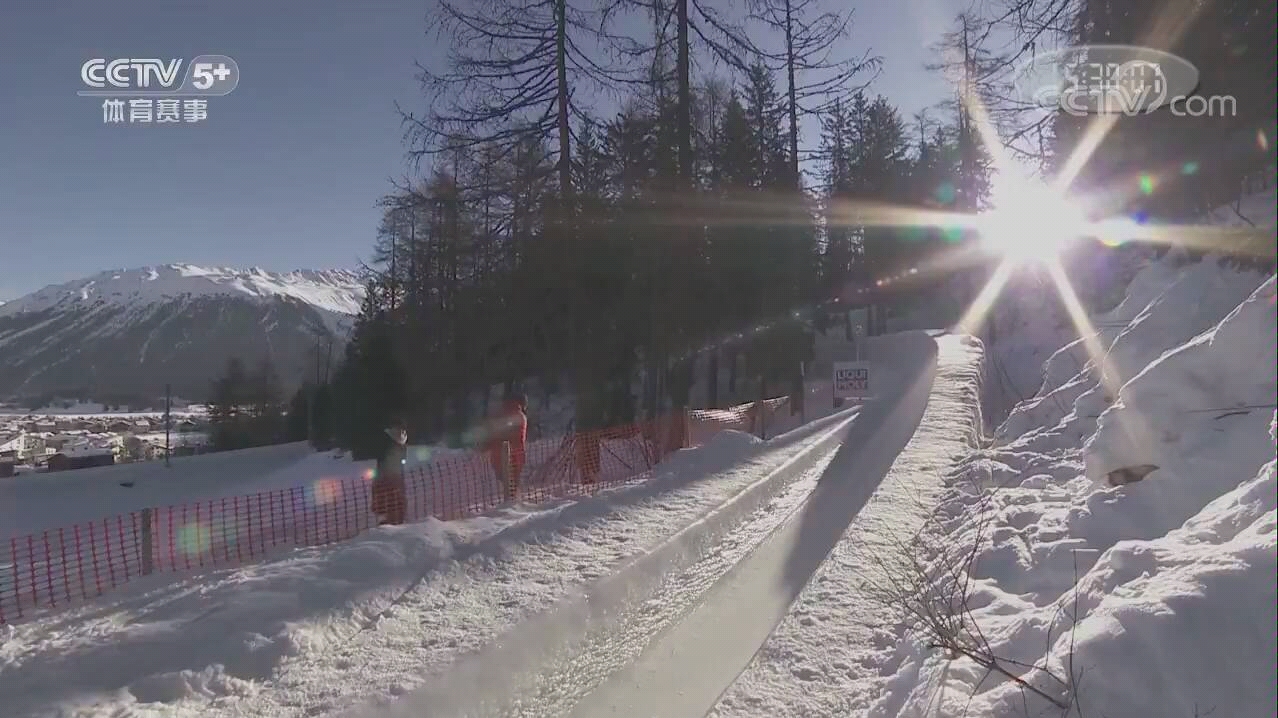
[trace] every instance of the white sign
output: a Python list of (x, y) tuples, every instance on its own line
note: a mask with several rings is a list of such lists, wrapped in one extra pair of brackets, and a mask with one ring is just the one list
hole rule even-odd
[(837, 362), (833, 364), (833, 371), (834, 397), (843, 399), (868, 397), (870, 392), (870, 362)]

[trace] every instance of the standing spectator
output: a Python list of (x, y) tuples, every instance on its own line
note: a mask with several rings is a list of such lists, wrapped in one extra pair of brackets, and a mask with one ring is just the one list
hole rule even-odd
[[(523, 394), (512, 394), (506, 399), (492, 423), (489, 441), (487, 447), (490, 461), (498, 478), (506, 487), (508, 498), (513, 499), (517, 497), (519, 481), (526, 459), (527, 418), (526, 414), (527, 400)], [(510, 455), (510, 465), (502, 466), (502, 443), (509, 443)]]
[(407, 504), (404, 471), (406, 460), (407, 429), (406, 424), (402, 419), (396, 418), (389, 422), (382, 436), (375, 476), (372, 483), (372, 512), (378, 516), (379, 524), (399, 525), (405, 522)]

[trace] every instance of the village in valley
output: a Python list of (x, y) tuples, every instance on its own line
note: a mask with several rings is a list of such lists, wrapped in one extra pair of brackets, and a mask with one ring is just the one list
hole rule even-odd
[(189, 405), (170, 410), (167, 415), (163, 409), (134, 411), (124, 406), (116, 407), (65, 402), (59, 405), (32, 410), (0, 405), (0, 478), (36, 471), (59, 471), (120, 463), (161, 460), (168, 456), (188, 456), (209, 450), (208, 418), (203, 406)]

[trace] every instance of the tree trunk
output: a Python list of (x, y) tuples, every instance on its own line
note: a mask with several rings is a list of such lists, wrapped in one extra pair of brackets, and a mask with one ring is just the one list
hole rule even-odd
[(677, 61), (678, 121), (678, 150), (679, 175), (681, 182), (681, 190), (688, 190), (692, 185), (691, 110), (690, 61), (688, 0), (676, 0), (677, 24)]
[(737, 392), (738, 366), (738, 357), (735, 350), (729, 350), (727, 354), (729, 365), (728, 392), (730, 396), (735, 397)]
[(788, 90), (790, 165), (795, 190), (801, 189), (802, 185), (799, 167), (798, 148), (798, 128), (797, 95), (793, 28), (792, 5), (791, 0), (785, 0), (785, 35)]
[(568, 83), (566, 61), (566, 0), (556, 0), (555, 10), (556, 24), (557, 119), (559, 147), (558, 169), (560, 188), (561, 209), (560, 218), (567, 219), (562, 215), (567, 209), (572, 193), (571, 178), (571, 169)]
[(718, 385), (719, 363), (719, 350), (716, 348), (712, 348), (708, 357), (707, 378), (707, 404), (709, 408), (718, 408)]

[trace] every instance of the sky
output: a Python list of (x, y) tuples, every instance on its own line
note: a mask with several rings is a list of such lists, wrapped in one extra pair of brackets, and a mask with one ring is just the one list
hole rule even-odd
[[(41, 288), (107, 270), (176, 262), (278, 271), (351, 267), (368, 254), (379, 218), (376, 203), (408, 169), (396, 101), (410, 109), (422, 107), (413, 63), (438, 64), (446, 52), (425, 30), (431, 0), (194, 1), (186, 0), (61, 0), (51, 3), (13, 2), (0, 26), (0, 270), (0, 300), (13, 299)], [(232, 94), (208, 99), (207, 119), (195, 124), (139, 125), (103, 123), (102, 98), (79, 97), (81, 64), (92, 58), (192, 58), (203, 53), (234, 57), (242, 75)], [(948, 96), (944, 80), (923, 69), (934, 58), (929, 49), (962, 6), (963, 0), (862, 0), (857, 6), (848, 54), (870, 51), (885, 61), (871, 91), (890, 97), (905, 117)]]

